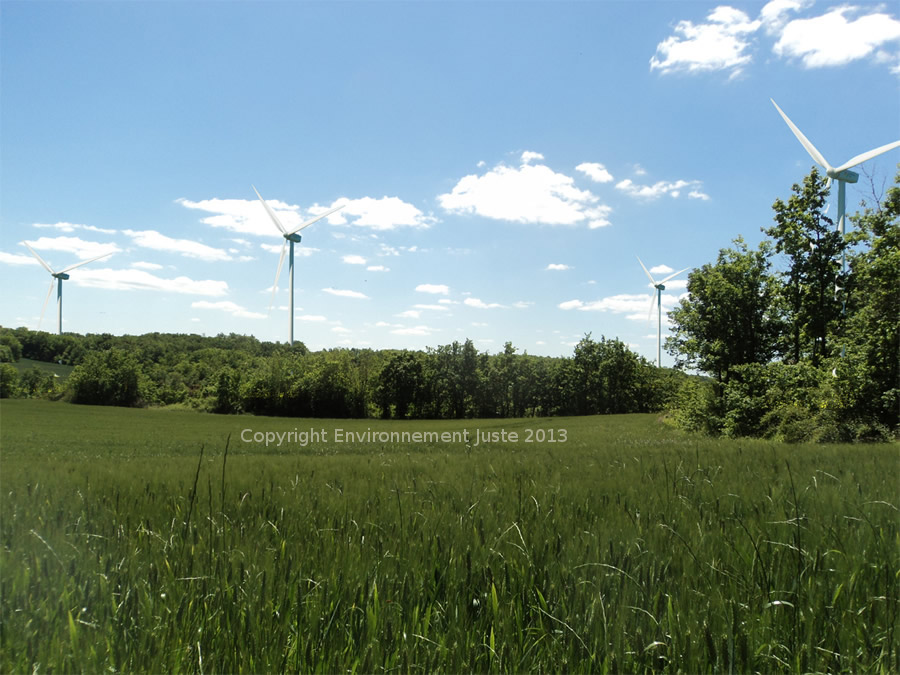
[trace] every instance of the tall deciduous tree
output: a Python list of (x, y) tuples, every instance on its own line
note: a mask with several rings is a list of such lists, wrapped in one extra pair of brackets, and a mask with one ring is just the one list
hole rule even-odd
[(666, 350), (675, 357), (677, 366), (698, 369), (715, 377), (718, 382), (726, 381), (731, 367), (747, 363), (766, 363), (776, 355), (778, 342), (783, 326), (774, 308), (780, 284), (769, 272), (771, 251), (769, 243), (763, 242), (757, 250), (751, 250), (739, 236), (734, 242), (734, 248), (720, 250), (716, 264), (704, 265), (690, 273), (687, 285), (688, 294), (669, 315), (673, 325), (673, 336), (666, 339)]
[(846, 286), (840, 266), (841, 253), (846, 249), (846, 240), (835, 229), (834, 224), (825, 214), (825, 204), (828, 194), (827, 179), (814, 168), (801, 184), (795, 184), (792, 188), (793, 193), (787, 202), (777, 199), (773, 205), (775, 225), (763, 231), (775, 240), (775, 252), (787, 255), (788, 265), (782, 274), (784, 280), (783, 293), (790, 327), (787, 354), (794, 363), (809, 358), (816, 367), (830, 353), (830, 335), (837, 330), (842, 314), (842, 299), (838, 290)]

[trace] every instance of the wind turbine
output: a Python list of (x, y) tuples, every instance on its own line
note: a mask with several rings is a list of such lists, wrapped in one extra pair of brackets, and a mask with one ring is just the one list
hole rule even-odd
[(51, 293), (53, 289), (53, 279), (56, 279), (57, 285), (57, 307), (58, 327), (57, 334), (62, 335), (62, 282), (70, 278), (68, 272), (76, 268), (87, 264), (108, 256), (112, 254), (112, 251), (88, 260), (82, 261), (65, 268), (59, 272), (55, 272), (38, 254), (27, 242), (22, 242), (45, 269), (50, 273), (52, 277), (46, 298), (43, 304), (38, 327), (39, 330)]
[(277, 268), (275, 280), (273, 287), (272, 304), (274, 303), (278, 283), (287, 247), (289, 242), (289, 281), (290, 285), (289, 320), (289, 345), (293, 347), (294, 321), (294, 244), (301, 242), (301, 236), (297, 233), (301, 230), (342, 208), (346, 205), (344, 203), (304, 222), (293, 230), (288, 231), (279, 220), (274, 212), (253, 185), (252, 187), (269, 216), (284, 238), (285, 242), (282, 247)]
[[(772, 99), (770, 99), (778, 112), (794, 134), (815, 162), (825, 169), (828, 180), (827, 184), (829, 188), (833, 179), (838, 181), (838, 197), (837, 228), (843, 238), (845, 231), (845, 184), (858, 182), (859, 174), (848, 169), (900, 146), (900, 140), (879, 147), (856, 156), (838, 167), (832, 167), (824, 157)], [(842, 253), (841, 262), (842, 272), (846, 274), (846, 262), (845, 253)]]
[(654, 279), (638, 256), (638, 261), (657, 292), (656, 297), (651, 299), (650, 308), (648, 314), (649, 319), (655, 302), (657, 306), (658, 314), (657, 349), (657, 367), (661, 367), (661, 293), (665, 288), (664, 284), (678, 275), (686, 271), (691, 268), (686, 268), (679, 271), (675, 272), (659, 282)]

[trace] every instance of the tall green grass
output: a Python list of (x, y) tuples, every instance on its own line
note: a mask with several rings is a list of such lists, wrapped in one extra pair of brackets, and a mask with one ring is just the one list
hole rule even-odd
[[(787, 446), (768, 443), (700, 440), (671, 430), (651, 416), (406, 424), (369, 421), (306, 421), (92, 408), (16, 400), (2, 403), (2, 525), (0, 531), (0, 671), (62, 671), (216, 672), (545, 671), (601, 672), (900, 671), (897, 630), (900, 571), (897, 446)], [(286, 430), (311, 426), (360, 430), (567, 429), (567, 443), (434, 444), (425, 446), (356, 443), (273, 449), (239, 442), (240, 429)]]

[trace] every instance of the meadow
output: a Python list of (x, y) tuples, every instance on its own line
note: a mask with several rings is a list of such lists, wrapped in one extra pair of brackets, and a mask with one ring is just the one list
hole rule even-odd
[[(713, 440), (678, 432), (653, 415), (454, 421), (305, 420), (95, 407), (28, 400), (4, 400), (0, 406), (0, 672), (464, 672), (899, 672), (900, 528), (898, 445), (788, 445), (752, 440)], [(390, 432), (448, 433), (448, 439), (391, 442)], [(254, 432), (296, 433), (280, 446), (252, 442)], [(327, 433), (302, 445), (298, 433), (312, 429)], [(476, 428), (498, 439), (474, 444)]]

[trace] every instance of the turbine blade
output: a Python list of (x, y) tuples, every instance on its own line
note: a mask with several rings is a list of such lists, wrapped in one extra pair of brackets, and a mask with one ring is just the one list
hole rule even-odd
[(40, 330), (41, 323), (51, 294), (53, 289), (54, 284), (57, 280), (55, 278), (51, 278), (50, 285), (44, 302), (42, 308), (38, 326), (38, 330)]
[(670, 275), (658, 283), (661, 285), (665, 284), (667, 281), (692, 268), (686, 268), (681, 270)]
[(28, 243), (23, 241), (23, 243), (26, 247), (39, 262), (49, 273), (53, 274), (55, 273), (51, 267), (33, 250)]
[(283, 244), (277, 268), (273, 289), (272, 297), (270, 302), (269, 311), (271, 311), (277, 293), (278, 283), (284, 260), (288, 242), (286, 239)]
[(341, 204), (303, 223), (299, 226), (293, 230), (287, 234), (294, 234), (333, 213), (343, 208), (347, 204)]
[(656, 283), (656, 282), (639, 257), (636, 256), (641, 266), (650, 280), (655, 287)]
[(900, 141), (895, 141), (895, 142), (887, 144), (856, 156), (844, 164), (834, 170), (838, 173), (862, 163), (871, 159), (890, 150), (900, 146)]
[(657, 300), (657, 292), (651, 293), (651, 301), (650, 306), (648, 312), (648, 322), (652, 320), (652, 316), (653, 310)]
[(112, 255), (113, 252), (109, 252), (91, 259), (79, 262), (63, 269), (60, 273), (64, 273), (72, 270), (76, 268), (87, 264), (108, 256)]
[(776, 109), (787, 124), (793, 133), (817, 164), (825, 168), (827, 172), (832, 172), (833, 168), (830, 166), (825, 158), (796, 126), (772, 99), (770, 99)]
[(277, 217), (274, 212), (269, 206), (256, 189), (255, 186), (251, 186), (254, 190), (269, 216), (273, 222), (282, 234), (287, 234), (286, 230)]

